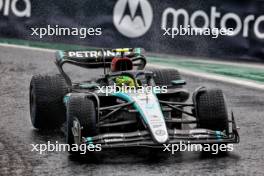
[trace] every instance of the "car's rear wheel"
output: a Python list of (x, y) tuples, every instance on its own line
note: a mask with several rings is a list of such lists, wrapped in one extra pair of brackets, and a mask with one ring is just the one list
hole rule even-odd
[[(152, 71), (154, 75), (154, 81), (157, 86), (169, 86), (167, 87), (173, 86), (173, 88), (182, 88), (182, 85), (172, 85), (172, 81), (174, 81), (181, 80), (181, 76), (178, 70), (170, 68), (163, 69), (159, 68), (150, 67), (145, 70)], [(185, 98), (172, 96), (173, 97), (166, 97), (164, 100), (172, 102), (182, 102), (182, 99), (185, 100)], [(171, 112), (171, 116), (175, 118), (182, 118), (182, 112), (177, 110), (172, 110)], [(178, 124), (174, 125), (169, 126), (172, 128), (181, 128), (181, 124)], [(179, 108), (182, 109), (184, 108)]]
[[(152, 71), (154, 75), (154, 80), (156, 85), (159, 86), (168, 86), (172, 85), (171, 81), (176, 80), (181, 80), (181, 76), (178, 70), (169, 68), (165, 69), (156, 68), (152, 67), (150, 67), (145, 70)], [(180, 85), (176, 87), (183, 87)]]
[(97, 130), (96, 126), (97, 122), (96, 116), (97, 117), (96, 113), (95, 104), (93, 100), (86, 96), (82, 94), (72, 94), (69, 99), (67, 103), (67, 125), (66, 142), (71, 145), (75, 143), (74, 138), (72, 131), (73, 124), (74, 120), (77, 120), (81, 127), (81, 136), (84, 137), (89, 137), (94, 136), (97, 134)]
[(218, 131), (225, 131), (227, 135), (229, 130), (228, 125), (228, 113), (224, 95), (221, 89), (205, 89), (205, 90), (198, 93), (196, 97), (197, 109), (196, 108), (197, 113), (197, 117), (199, 122), (199, 127)]
[(34, 127), (38, 129), (51, 129), (58, 128), (65, 121), (66, 113), (66, 109), (63, 103), (63, 99), (64, 95), (68, 92), (66, 83), (64, 79), (61, 75), (36, 75), (32, 77), (30, 84), (30, 93), (29, 91), (30, 99), (30, 109), (31, 121)]

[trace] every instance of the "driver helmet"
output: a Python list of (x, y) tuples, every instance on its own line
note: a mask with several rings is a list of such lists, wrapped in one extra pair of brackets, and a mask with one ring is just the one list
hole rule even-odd
[(113, 59), (111, 63), (111, 71), (114, 72), (121, 71), (132, 70), (133, 68), (133, 64), (131, 60), (132, 59), (130, 59), (126, 57), (122, 58), (116, 58), (118, 57), (114, 58)]

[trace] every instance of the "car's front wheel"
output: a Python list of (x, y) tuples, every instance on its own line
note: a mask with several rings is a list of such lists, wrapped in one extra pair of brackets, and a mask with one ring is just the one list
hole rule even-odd
[(228, 125), (228, 113), (224, 95), (221, 89), (206, 89), (197, 94), (196, 99), (197, 107), (196, 112), (197, 110), (197, 117), (199, 124), (198, 124), (200, 128), (210, 129), (212, 130), (221, 131), (225, 131), (227, 135), (229, 130)]
[(75, 143), (72, 129), (74, 125), (74, 121), (78, 122), (81, 128), (81, 136), (84, 137), (91, 137), (96, 135), (97, 133), (97, 125), (96, 127), (97, 122), (95, 104), (93, 100), (86, 96), (82, 94), (73, 94), (69, 97), (69, 101), (67, 103), (67, 125), (66, 142), (70, 145), (74, 144)]

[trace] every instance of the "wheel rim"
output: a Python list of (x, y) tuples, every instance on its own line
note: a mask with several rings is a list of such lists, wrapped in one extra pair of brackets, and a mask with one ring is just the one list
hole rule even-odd
[(35, 91), (33, 87), (31, 85), (30, 88), (30, 111), (31, 119), (33, 124), (35, 123), (35, 119), (34, 116), (35, 118), (36, 108), (36, 102)]

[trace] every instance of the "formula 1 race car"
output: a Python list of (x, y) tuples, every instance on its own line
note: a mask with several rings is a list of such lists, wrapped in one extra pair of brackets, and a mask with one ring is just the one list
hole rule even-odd
[[(208, 144), (239, 143), (239, 137), (233, 114), (229, 118), (224, 95), (220, 89), (208, 89), (204, 87), (197, 88), (192, 95), (192, 103), (188, 103), (189, 96), (189, 92), (183, 88), (185, 81), (181, 79), (179, 72), (175, 69), (168, 68), (164, 69), (153, 67), (146, 67), (146, 59), (141, 48), (123, 48), (119, 49), (101, 49), (89, 51), (60, 51), (56, 53), (56, 64), (61, 74), (53, 75), (37, 75), (33, 76), (30, 84), (30, 108), (31, 120), (34, 127), (38, 129), (46, 129), (57, 128), (66, 123), (66, 138), (68, 144), (101, 144), (102, 148), (108, 148), (138, 146), (158, 147), (164, 144), (177, 143), (181, 141), (187, 141), (194, 144)], [(67, 63), (86, 68), (100, 68), (104, 70), (104, 74), (98, 78), (81, 82), (73, 82), (63, 69), (63, 65)]]

